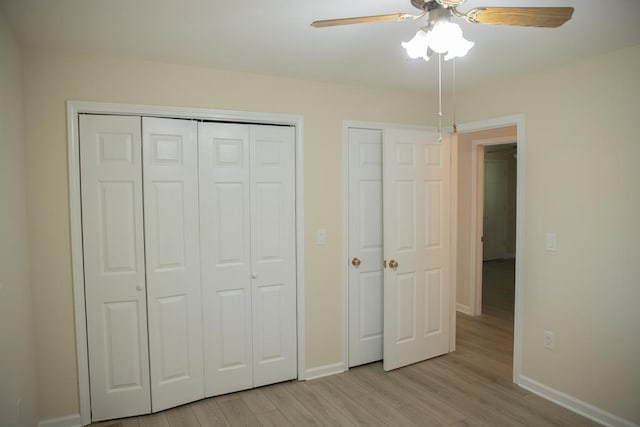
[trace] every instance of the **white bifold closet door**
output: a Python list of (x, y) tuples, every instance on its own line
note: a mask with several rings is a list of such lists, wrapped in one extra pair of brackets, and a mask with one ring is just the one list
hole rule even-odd
[(204, 394), (200, 273), (198, 173), (197, 123), (189, 120), (151, 118), (144, 117), (142, 121), (143, 139), (143, 174), (147, 293), (152, 410), (154, 412), (203, 398)]
[(155, 412), (210, 396), (296, 378), (295, 162), (294, 128), (279, 126), (201, 123), (190, 120), (84, 114), (79, 117), (83, 243), (92, 422)]
[(290, 127), (210, 123), (200, 123), (198, 132), (200, 155), (200, 213), (205, 379), (205, 395), (211, 396), (296, 378), (295, 227), (295, 197), (294, 129)]
[(200, 276), (197, 133), (197, 123), (182, 120), (92, 115), (80, 115), (80, 143), (84, 262), (92, 413), (93, 421), (155, 412), (201, 398), (204, 394)]
[(142, 197), (141, 122), (140, 117), (125, 117), (81, 115), (79, 119), (84, 270), (92, 421), (149, 413), (151, 409), (148, 356)]

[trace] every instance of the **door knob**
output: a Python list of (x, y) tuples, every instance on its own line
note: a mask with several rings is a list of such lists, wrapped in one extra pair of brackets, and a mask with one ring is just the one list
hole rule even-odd
[(361, 264), (361, 260), (359, 258), (355, 257), (354, 257), (351, 262), (353, 266), (357, 267)]
[(398, 262), (392, 259), (393, 260), (390, 260), (388, 265), (389, 265), (390, 268), (395, 269), (399, 266)]

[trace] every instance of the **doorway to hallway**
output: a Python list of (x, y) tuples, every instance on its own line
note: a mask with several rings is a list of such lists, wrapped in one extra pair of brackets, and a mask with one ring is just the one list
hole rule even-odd
[[(458, 332), (470, 326), (475, 331), (477, 322), (490, 328), (478, 338), (486, 343), (498, 343), (507, 366), (511, 367), (511, 377), (507, 369), (504, 374), (518, 384), (520, 375), (522, 283), (522, 251), (523, 247), (524, 169), (525, 146), (524, 121), (523, 116), (512, 116), (485, 121), (468, 123), (459, 127), (457, 150), (458, 230), (457, 243), (457, 296), (456, 300)], [(501, 190), (489, 189), (489, 199), (494, 204), (485, 211), (485, 170), (489, 169), (489, 181)], [(491, 241), (491, 250), (484, 256), (487, 238)], [(485, 154), (492, 164), (485, 168)], [(489, 227), (485, 227), (485, 212), (488, 216)], [(514, 191), (509, 195), (506, 187)]]

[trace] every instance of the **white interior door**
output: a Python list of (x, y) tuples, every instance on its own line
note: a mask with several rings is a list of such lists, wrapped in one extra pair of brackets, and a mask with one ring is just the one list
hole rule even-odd
[(507, 182), (506, 178), (507, 170), (507, 164), (505, 160), (485, 160), (484, 166), (483, 223), (483, 260), (501, 259), (505, 257), (506, 251), (506, 202)]
[(293, 127), (251, 125), (250, 130), (250, 162), (251, 214), (251, 271), (253, 358), (254, 387), (295, 378), (297, 370), (296, 355), (296, 274), (295, 231), (295, 135)]
[(201, 256), (204, 332), (205, 396), (217, 395), (253, 387), (253, 375), (250, 226), (249, 129), (247, 125), (212, 123), (199, 123), (199, 151)]
[(361, 129), (349, 128), (348, 133), (348, 168), (349, 172), (348, 195), (348, 242), (349, 270), (348, 274), (349, 334), (349, 367), (372, 362), (382, 359), (383, 315), (382, 192), (382, 131), (375, 129)]
[(450, 141), (439, 141), (436, 133), (417, 130), (391, 130), (385, 131), (384, 144), (384, 185), (383, 195), (384, 253), (388, 264), (384, 274), (384, 369), (389, 370), (447, 353), (449, 349), (449, 325), (450, 251), (451, 240), (450, 225)]
[(197, 123), (187, 120), (152, 118), (145, 117), (142, 122), (143, 136), (144, 206), (149, 342), (152, 407), (153, 412), (203, 398), (204, 394), (199, 237)]
[(139, 117), (79, 115), (83, 247), (92, 421), (150, 413), (150, 397), (144, 259), (141, 148), (141, 125)]

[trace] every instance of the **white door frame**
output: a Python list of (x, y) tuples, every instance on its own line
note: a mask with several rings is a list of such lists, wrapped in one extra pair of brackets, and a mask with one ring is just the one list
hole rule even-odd
[(75, 101), (69, 100), (67, 104), (67, 140), (71, 249), (74, 303), (76, 348), (81, 425), (91, 424), (91, 416), (85, 305), (81, 215), (78, 115), (84, 113), (145, 116), (250, 123), (286, 125), (295, 126), (296, 143), (295, 173), (296, 219), (296, 241), (297, 361), (298, 379), (306, 379), (305, 330), (304, 261), (304, 219), (303, 116), (278, 114), (194, 108), (106, 103)]
[[(343, 310), (342, 314), (343, 332), (343, 354), (341, 362), (332, 366), (330, 370), (323, 372), (320, 376), (343, 372), (349, 370), (349, 282), (349, 271), (350, 261), (349, 257), (348, 226), (349, 213), (348, 209), (349, 203), (349, 186), (348, 129), (353, 128), (379, 130), (383, 132), (383, 145), (385, 130), (391, 128), (436, 131), (434, 127), (388, 123), (347, 120), (343, 122), (343, 252), (343, 261), (342, 265), (343, 271), (342, 300)], [(456, 289), (457, 285), (456, 276), (457, 262), (456, 258), (457, 238), (457, 140), (451, 136), (450, 164), (451, 184), (451, 243), (450, 286), (450, 324), (449, 351), (454, 351), (456, 346)], [(450, 129), (443, 130), (449, 138)]]
[[(470, 122), (458, 125), (458, 133), (467, 133), (516, 125), (516, 142), (511, 138), (494, 143), (501, 144), (517, 142), (517, 178), (516, 191), (517, 195), (516, 218), (516, 252), (515, 275), (514, 333), (513, 362), (513, 382), (519, 385), (521, 376), (522, 342), (522, 320), (524, 277), (524, 264), (525, 178), (525, 156), (526, 152), (525, 145), (525, 118), (523, 114), (509, 116), (505, 116), (492, 119)], [(472, 197), (471, 204), (472, 208), (471, 257), (472, 264), (470, 270), (472, 275), (471, 288), (472, 294), (470, 304), (473, 311), (477, 306), (476, 296), (478, 292), (475, 285), (477, 274), (476, 270), (477, 264), (477, 250), (475, 246), (478, 242), (478, 227), (474, 220), (477, 214), (477, 199), (472, 190)], [(491, 140), (483, 140), (487, 143), (472, 145), (472, 168), (477, 169), (477, 149), (483, 150), (483, 145), (490, 145)], [(475, 186), (477, 195), (479, 185), (476, 178), (477, 172), (473, 169), (471, 176)]]
[(517, 136), (509, 136), (507, 137), (502, 137), (472, 140), (471, 153), (471, 217), (470, 240), (471, 246), (470, 255), (471, 265), (469, 270), (470, 274), (469, 281), (471, 285), (470, 294), (470, 314), (473, 316), (482, 314), (482, 279), (483, 245), (482, 239), (483, 233), (484, 189), (484, 148), (487, 146), (517, 143)]

